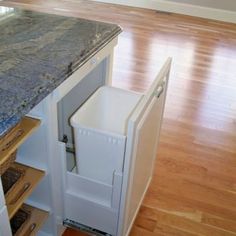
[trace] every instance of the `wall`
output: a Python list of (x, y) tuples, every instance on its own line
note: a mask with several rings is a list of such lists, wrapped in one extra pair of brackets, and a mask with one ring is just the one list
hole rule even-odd
[(236, 23), (236, 0), (93, 0), (95, 1), (125, 5), (145, 8), (154, 9), (162, 11), (178, 13), (188, 15), (201, 17), (205, 18), (218, 20), (228, 22)]
[(165, 1), (181, 3), (191, 4), (199, 6), (214, 8), (219, 9), (232, 11), (236, 11), (236, 0), (167, 0)]

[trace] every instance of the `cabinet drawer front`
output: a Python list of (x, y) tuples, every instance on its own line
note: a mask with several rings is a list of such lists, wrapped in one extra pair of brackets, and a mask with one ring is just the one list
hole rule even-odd
[(152, 171), (154, 163), (156, 156), (156, 151), (157, 139), (159, 134), (162, 115), (161, 108), (162, 110), (162, 99), (158, 99), (154, 97), (143, 117), (139, 123), (136, 129), (136, 135), (134, 145), (135, 154), (134, 161), (135, 162), (133, 166), (129, 185), (130, 195), (128, 202), (128, 217), (126, 221), (127, 225), (131, 225), (131, 223), (134, 219), (138, 209), (143, 199), (149, 185), (152, 175)]
[(90, 227), (107, 233), (112, 235), (116, 235), (117, 226), (118, 218), (118, 210), (113, 209), (99, 204), (93, 201), (88, 200), (71, 193), (67, 193), (65, 197), (65, 219), (68, 219), (79, 223)]
[(128, 122), (128, 131), (124, 170), (124, 178), (122, 190), (119, 229), (119, 235), (128, 235), (142, 202), (152, 177), (152, 173), (155, 159), (161, 126), (166, 95), (169, 75), (171, 63), (171, 59), (168, 59), (142, 100), (135, 109)]
[(122, 181), (122, 174), (114, 172), (113, 185), (108, 185), (101, 182), (92, 180), (73, 173), (67, 172), (67, 176), (65, 198), (65, 218), (107, 233), (114, 235), (116, 234), (118, 218), (118, 214)]
[[(0, 139), (0, 169), (3, 173), (7, 168), (3, 167), (8, 163), (10, 164), (10, 160), (12, 156), (12, 155), (17, 149), (31, 134), (40, 124), (40, 120), (35, 119), (28, 117), (24, 117), (16, 127), (11, 130), (8, 134)], [(2, 173), (0, 172), (0, 174), (4, 174)]]
[[(32, 192), (44, 175), (44, 172), (21, 164), (15, 163), (11, 165), (11, 169), (21, 174), (19, 178), (5, 194), (6, 203), (8, 211), (9, 216), (10, 220), (13, 216), (21, 206), (23, 203)], [(4, 182), (3, 181), (3, 185), (4, 187)], [(8, 185), (6, 184), (5, 184), (6, 187)], [(6, 180), (4, 181), (7, 181), (7, 177)]]

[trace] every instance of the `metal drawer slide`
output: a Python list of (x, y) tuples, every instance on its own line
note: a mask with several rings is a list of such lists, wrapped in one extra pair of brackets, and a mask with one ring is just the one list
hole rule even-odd
[(111, 235), (106, 233), (85, 225), (79, 223), (68, 219), (67, 219), (63, 221), (63, 225), (66, 227), (81, 231), (87, 233), (92, 236), (111, 236)]

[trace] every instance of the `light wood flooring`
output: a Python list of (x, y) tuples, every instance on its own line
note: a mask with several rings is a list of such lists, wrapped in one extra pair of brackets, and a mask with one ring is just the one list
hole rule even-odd
[[(132, 230), (130, 236), (197, 236), (201, 235), (220, 236), (231, 236), (236, 235), (236, 25), (175, 14), (167, 14), (150, 10), (95, 3), (90, 1), (72, 0), (4, 0), (1, 5), (18, 6), (30, 9), (110, 22), (121, 25), (123, 32), (119, 38), (119, 44), (115, 51), (113, 81), (113, 85), (127, 89), (142, 91), (148, 88), (165, 59), (169, 56), (173, 57), (173, 65), (170, 80), (159, 149), (155, 169), (154, 177)], [(84, 234), (67, 231), (64, 235), (77, 236)]]

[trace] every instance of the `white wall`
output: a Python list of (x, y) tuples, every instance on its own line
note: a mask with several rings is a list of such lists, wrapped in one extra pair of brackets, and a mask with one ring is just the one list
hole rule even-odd
[(205, 18), (218, 20), (228, 22), (236, 23), (236, 0), (93, 0), (95, 1), (125, 5), (145, 8), (154, 9), (158, 10), (163, 11), (178, 13), (188, 15), (201, 17)]
[(214, 8), (219, 9), (232, 11), (236, 11), (236, 0), (167, 0), (165, 1), (181, 3), (191, 4), (199, 6)]

